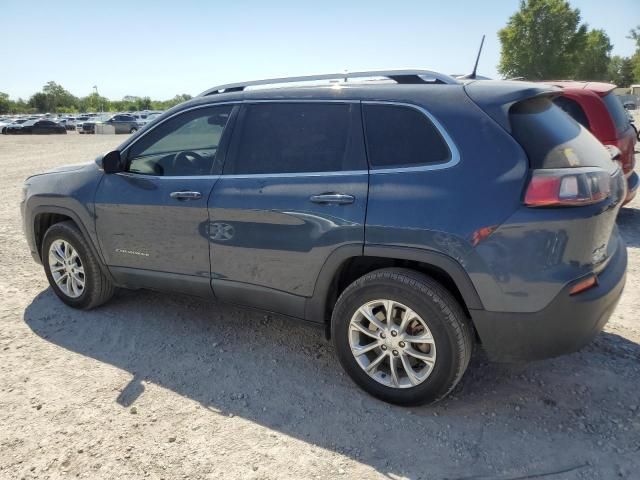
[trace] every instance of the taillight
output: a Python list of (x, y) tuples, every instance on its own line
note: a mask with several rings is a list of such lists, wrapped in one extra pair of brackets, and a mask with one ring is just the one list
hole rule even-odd
[(611, 175), (607, 172), (598, 168), (583, 168), (547, 169), (534, 170), (526, 193), (524, 202), (527, 206), (534, 207), (557, 206), (576, 206), (593, 204), (606, 199), (611, 193)]
[(621, 165), (624, 175), (634, 170), (635, 166), (635, 155), (628, 150), (626, 156), (623, 152), (624, 147), (622, 141), (616, 141), (604, 145), (608, 150), (613, 161)]

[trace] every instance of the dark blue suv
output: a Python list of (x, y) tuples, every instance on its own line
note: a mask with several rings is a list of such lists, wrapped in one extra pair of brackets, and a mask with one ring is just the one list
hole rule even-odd
[(387, 401), (405, 405), (436, 401), (449, 393), (464, 373), (475, 345), (481, 345), (493, 359), (506, 361), (538, 359), (578, 350), (600, 331), (614, 309), (624, 286), (627, 256), (614, 221), (627, 189), (621, 169), (597, 140), (551, 101), (560, 92), (551, 87), (521, 82), (461, 81), (430, 71), (392, 71), (298, 77), (216, 87), (166, 112), (95, 163), (58, 169), (26, 180), (22, 208), (25, 232), (34, 258), (42, 263), (53, 291), (71, 307), (89, 309), (108, 301), (116, 287), (186, 293), (280, 313), (324, 326), (347, 373), (366, 391)]

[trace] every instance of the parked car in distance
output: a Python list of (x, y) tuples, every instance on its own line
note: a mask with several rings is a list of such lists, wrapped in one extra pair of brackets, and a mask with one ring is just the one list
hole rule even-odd
[(640, 140), (640, 132), (638, 127), (636, 124), (636, 116), (638, 116), (638, 109), (636, 103), (631, 101), (626, 101), (622, 103), (624, 107), (627, 112), (629, 120), (635, 132), (637, 140)]
[(620, 151), (620, 160), (628, 185), (628, 191), (625, 204), (631, 201), (637, 193), (639, 182), (638, 174), (634, 171), (635, 165), (635, 145), (637, 141), (637, 132), (630, 122), (626, 112), (618, 98), (612, 91), (617, 87), (613, 84), (593, 82), (556, 81), (548, 81), (547, 83), (562, 88), (562, 96), (556, 98), (555, 103), (596, 136), (603, 144), (617, 147)]
[(79, 127), (76, 128), (79, 133), (84, 134), (95, 134), (95, 123), (103, 123), (112, 117), (112, 116), (108, 114), (99, 116), (93, 116), (87, 115), (87, 120), (82, 121)]
[(89, 120), (89, 116), (77, 116), (75, 122), (75, 129), (78, 133), (82, 134), (84, 133), (83, 128), (83, 124), (84, 122)]
[(125, 134), (134, 133), (140, 128), (140, 124), (136, 120), (136, 119), (133, 115), (125, 114), (117, 114), (107, 119), (104, 123), (112, 125), (115, 129), (115, 134)]
[(65, 127), (51, 120), (45, 119), (41, 119), (39, 120), (30, 120), (20, 124), (10, 125), (6, 127), (6, 134), (66, 134), (67, 132)]
[(1, 133), (3, 134), (7, 134), (6, 129), (10, 126), (15, 126), (20, 125), (28, 121), (26, 118), (19, 118), (21, 119), (16, 119), (9, 123), (2, 126), (1, 129)]
[(138, 118), (137, 121), (140, 126), (141, 127), (149, 123), (153, 120), (158, 117), (163, 113), (161, 112), (154, 112), (144, 115), (144, 118)]
[(64, 126), (67, 131), (71, 131), (75, 130), (75, 119), (69, 118), (60, 118), (62, 119), (58, 119), (56, 123), (60, 124), (60, 125)]
[[(138, 134), (90, 164), (64, 167), (26, 179), (21, 207), (27, 241), (34, 259), (42, 264), (53, 292), (68, 306), (88, 310), (107, 302), (117, 287), (187, 293), (301, 318), (320, 326), (333, 341), (338, 359), (351, 378), (366, 391), (383, 400), (404, 405), (434, 402), (446, 396), (460, 380), (478, 344), (495, 360), (516, 361), (544, 358), (578, 350), (598, 334), (614, 310), (625, 283), (627, 252), (615, 221), (627, 191), (623, 172), (599, 140), (569, 117), (553, 101), (558, 89), (541, 84), (501, 81), (461, 81), (434, 71), (351, 72), (217, 86), (174, 108)], [(317, 82), (347, 77), (348, 82), (326, 86)], [(277, 83), (298, 83), (277, 89)]]
[(95, 133), (95, 125), (98, 123), (105, 124), (113, 126), (116, 134), (124, 134), (133, 133), (140, 129), (140, 125), (132, 115), (124, 114), (117, 114), (115, 115), (108, 115), (87, 120), (83, 122), (80, 133)]

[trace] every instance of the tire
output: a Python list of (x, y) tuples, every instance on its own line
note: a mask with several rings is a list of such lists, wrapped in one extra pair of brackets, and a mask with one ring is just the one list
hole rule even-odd
[(129, 133), (132, 134), (136, 132), (137, 132), (138, 129), (136, 128), (131, 128)]
[[(389, 268), (374, 271), (361, 277), (344, 290), (337, 302), (332, 315), (332, 336), (339, 361), (349, 376), (362, 388), (373, 396), (390, 403), (407, 406), (434, 403), (448, 395), (463, 376), (470, 360), (473, 348), (472, 328), (461, 307), (452, 295), (440, 284), (427, 275), (409, 269)], [(361, 314), (360, 307), (370, 308), (375, 305), (371, 311), (384, 318), (386, 309), (376, 300), (390, 300), (396, 303), (390, 308), (399, 323), (407, 308), (415, 313), (404, 332), (397, 329), (402, 326), (392, 322), (393, 326), (385, 335)], [(371, 342), (366, 348), (377, 342), (388, 342), (356, 358), (351, 347), (354, 336)], [(380, 371), (375, 373), (378, 379), (373, 378), (358, 361), (367, 362), (370, 368), (377, 358), (387, 355), (379, 364)], [(405, 361), (414, 362), (423, 377), (419, 383), (414, 383), (416, 372), (412, 367), (413, 381), (404, 366)], [(351, 327), (352, 319), (360, 318), (365, 324), (369, 323), (366, 335)], [(398, 339), (417, 338), (432, 338), (432, 345), (400, 341), (398, 346)], [(396, 377), (391, 375), (391, 353), (398, 354), (393, 360), (398, 365)], [(433, 361), (430, 367), (426, 361), (418, 360), (413, 357), (416, 353), (429, 358)], [(390, 340), (391, 329), (397, 331), (395, 338)], [(410, 332), (410, 327), (415, 332), (423, 332), (418, 335)]]
[[(65, 221), (51, 226), (45, 233), (42, 245), (41, 256), (47, 278), (52, 289), (63, 302), (74, 308), (88, 310), (96, 307), (108, 301), (114, 294), (115, 288), (112, 282), (102, 271), (98, 260), (93, 253), (87, 241), (72, 221)], [(52, 271), (52, 265), (51, 254), (56, 258), (54, 254), (50, 253), (51, 247), (54, 242), (70, 245), (77, 254), (79, 266), (74, 263), (74, 267), (83, 269), (84, 287), (79, 291), (66, 293), (63, 289), (73, 290), (67, 285), (61, 286), (57, 284)], [(78, 294), (77, 296), (72, 296), (73, 293)], [(60, 275), (56, 271), (55, 275)]]

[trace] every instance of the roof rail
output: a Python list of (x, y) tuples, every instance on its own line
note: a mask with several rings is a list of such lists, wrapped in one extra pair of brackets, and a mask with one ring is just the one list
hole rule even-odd
[(446, 84), (459, 84), (458, 80), (448, 75), (428, 70), (378, 70), (374, 71), (349, 72), (325, 74), (305, 76), (276, 78), (252, 81), (242, 82), (217, 86), (203, 92), (198, 96), (205, 96), (222, 93), (237, 92), (243, 91), (246, 87), (288, 83), (309, 82), (327, 80), (337, 80), (342, 79), (345, 81), (350, 78), (383, 77), (396, 81), (399, 84), (423, 84), (427, 83)]

